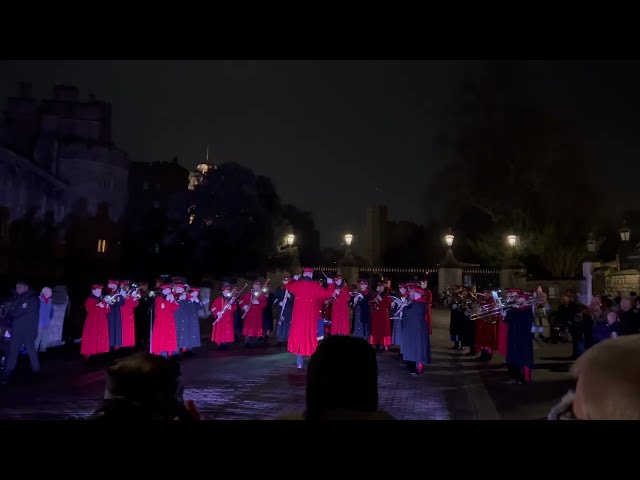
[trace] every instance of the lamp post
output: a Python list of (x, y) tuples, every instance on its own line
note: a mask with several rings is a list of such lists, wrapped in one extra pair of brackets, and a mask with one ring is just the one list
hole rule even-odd
[(593, 296), (593, 274), (594, 266), (598, 266), (594, 261), (596, 245), (594, 234), (590, 231), (586, 242), (586, 246), (588, 253), (586, 261), (583, 262), (583, 277), (585, 280), (586, 288), (587, 304), (591, 304)]
[(508, 245), (511, 247), (516, 247), (518, 238), (516, 235), (515, 235), (512, 234), (507, 236)]
[(448, 232), (444, 237), (445, 242), (447, 246), (447, 251), (445, 256), (440, 262), (442, 266), (456, 267), (460, 264), (455, 258), (452, 251), (452, 247), (454, 242), (455, 237), (452, 231), (451, 227), (449, 227)]
[(631, 230), (626, 226), (626, 222), (625, 220), (622, 227), (619, 231), (620, 236), (623, 243), (629, 242)]

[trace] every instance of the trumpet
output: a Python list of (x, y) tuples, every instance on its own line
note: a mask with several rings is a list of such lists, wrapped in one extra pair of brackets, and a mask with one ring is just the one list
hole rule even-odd
[(102, 297), (106, 304), (110, 306), (115, 304), (117, 300), (117, 297), (120, 297), (120, 294), (116, 294), (112, 295), (106, 295)]
[(517, 298), (508, 298), (503, 299), (499, 297), (497, 292), (493, 292), (493, 298), (495, 299), (495, 303), (485, 304), (471, 310), (470, 318), (472, 321), (481, 320), (491, 323), (496, 323), (498, 319), (498, 316), (505, 316), (507, 311), (512, 308), (523, 309), (531, 307), (537, 303), (537, 301), (532, 294), (529, 293), (525, 294), (528, 298), (520, 302)]

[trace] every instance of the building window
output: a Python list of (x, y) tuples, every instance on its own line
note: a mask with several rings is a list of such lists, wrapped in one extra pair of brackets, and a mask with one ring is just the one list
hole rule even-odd
[(105, 253), (106, 251), (106, 240), (102, 239), (99, 239), (98, 241), (97, 252), (100, 253)]
[(189, 217), (189, 224), (193, 224), (195, 218), (195, 214), (191, 214)]

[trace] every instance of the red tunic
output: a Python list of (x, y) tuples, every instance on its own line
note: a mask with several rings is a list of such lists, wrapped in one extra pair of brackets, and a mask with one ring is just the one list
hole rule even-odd
[(504, 320), (504, 316), (503, 318), (501, 314), (498, 324), (498, 352), (506, 358), (507, 354), (507, 346), (508, 328), (508, 324)]
[[(110, 307), (99, 298), (92, 295), (86, 300), (84, 304), (87, 314), (83, 329), (80, 352), (84, 355), (92, 355), (101, 353), (105, 353), (109, 351), (109, 336), (107, 315), (110, 311)], [(98, 307), (99, 304), (105, 305), (105, 308)]]
[[(248, 305), (249, 309), (244, 318), (242, 332), (243, 336), (258, 337), (263, 335), (263, 311), (267, 304), (267, 299), (265, 295), (261, 293), (256, 297), (252, 292), (248, 292), (243, 297), (240, 302), (241, 307)], [(258, 301), (258, 304), (251, 303), (254, 299)]]
[(426, 304), (427, 304), (426, 315), (426, 319), (428, 327), (429, 332), (429, 336), (433, 334), (432, 329), (432, 301), (433, 297), (431, 291), (427, 289), (424, 296)]
[(373, 345), (391, 345), (391, 333), (389, 312), (392, 302), (390, 295), (384, 295), (379, 302), (374, 300), (370, 301), (371, 309), (371, 331), (369, 339), (369, 343)]
[[(475, 349), (477, 350), (488, 349), (492, 351), (496, 351), (499, 350), (499, 321), (502, 317), (499, 315), (494, 315), (486, 319), (479, 319), (475, 321)], [(492, 298), (489, 302), (484, 302), (484, 305), (495, 306), (495, 302)]]
[(177, 334), (174, 313), (180, 306), (174, 301), (172, 302), (158, 296), (155, 301), (154, 311), (155, 315), (152, 332), (152, 348), (151, 353), (158, 354), (164, 352), (173, 352), (177, 350)]
[(135, 346), (135, 325), (134, 308), (138, 306), (138, 301), (130, 297), (125, 299), (125, 303), (120, 307), (122, 327), (122, 347), (131, 347)]
[[(238, 308), (235, 301), (230, 307), (225, 310), (219, 321), (214, 325), (212, 330), (211, 341), (218, 344), (225, 343), (233, 343), (235, 339), (234, 334), (234, 313)], [(226, 300), (221, 296), (216, 298), (211, 307), (211, 311), (213, 315), (213, 322), (216, 322), (218, 313), (224, 309), (224, 306), (231, 300)]]
[(304, 356), (311, 356), (315, 351), (318, 344), (318, 339), (319, 305), (327, 299), (330, 295), (330, 291), (324, 288), (315, 281), (310, 280), (290, 281), (286, 287), (289, 292), (295, 296), (290, 330), (288, 344), (288, 351), (292, 353)]
[[(344, 281), (338, 290), (339, 292), (333, 301), (331, 311), (331, 334), (336, 335), (350, 335), (349, 310), (348, 303), (350, 299), (350, 291), (348, 286)], [(334, 294), (337, 288), (334, 283), (329, 286), (329, 290), (330, 296)]]

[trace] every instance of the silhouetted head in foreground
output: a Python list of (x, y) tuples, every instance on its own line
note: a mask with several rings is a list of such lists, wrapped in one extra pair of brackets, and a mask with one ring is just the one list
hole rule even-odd
[(376, 412), (378, 407), (378, 374), (376, 354), (373, 348), (363, 339), (346, 336), (331, 336), (322, 342), (310, 359), (308, 369), (306, 395), (306, 418), (310, 420), (325, 419), (350, 419), (359, 418), (366, 419)]
[(166, 358), (146, 353), (137, 353), (118, 360), (107, 369), (105, 398), (103, 404), (95, 413), (93, 418), (109, 420), (171, 420), (178, 419), (185, 420), (193, 418), (183, 402), (182, 395), (181, 371), (178, 363)]

